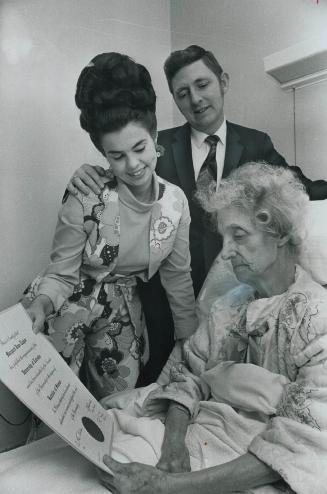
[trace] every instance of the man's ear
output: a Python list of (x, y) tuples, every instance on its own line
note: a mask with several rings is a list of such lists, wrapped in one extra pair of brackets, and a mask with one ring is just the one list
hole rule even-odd
[(224, 72), (223, 73), (220, 77), (220, 83), (221, 89), (224, 95), (225, 94), (226, 94), (229, 88), (229, 74)]

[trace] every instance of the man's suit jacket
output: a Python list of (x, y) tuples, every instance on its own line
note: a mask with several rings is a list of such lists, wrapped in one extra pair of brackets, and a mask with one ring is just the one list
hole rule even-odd
[[(162, 155), (158, 160), (156, 172), (163, 178), (181, 187), (188, 198), (191, 216), (190, 241), (192, 276), (195, 295), (197, 295), (212, 263), (222, 247), (222, 238), (217, 234), (204, 226), (204, 214), (193, 199), (195, 187), (195, 179), (192, 159), (191, 144), (191, 130), (188, 123), (182, 126), (160, 131), (158, 137), (158, 143), (162, 148)], [(157, 274), (150, 282), (140, 288), (143, 305), (149, 329), (150, 349), (151, 358), (148, 368), (148, 376), (140, 384), (146, 384), (152, 380), (161, 364), (165, 362), (164, 347), (168, 349), (172, 344), (172, 321), (167, 301), (163, 290), (160, 286), (159, 276)], [(275, 149), (269, 136), (263, 132), (227, 122), (226, 149), (222, 178), (228, 176), (232, 170), (249, 161), (265, 161), (273, 165), (282, 166), (289, 166), (283, 157)], [(315, 200), (327, 198), (327, 183), (323, 181), (312, 181), (305, 177), (299, 167), (290, 167), (298, 176), (304, 184), (311, 199)]]
[[(190, 246), (192, 262), (192, 274), (195, 292), (197, 294), (214, 259), (222, 247), (221, 239), (203, 226), (203, 214), (193, 199), (195, 187), (195, 181), (191, 148), (191, 129), (188, 123), (180, 127), (159, 131), (158, 142), (163, 148), (163, 155), (158, 159), (157, 170), (158, 175), (182, 188), (189, 201), (191, 215)], [(280, 166), (289, 166), (283, 157), (276, 151), (270, 138), (266, 133), (232, 123), (227, 122), (226, 149), (222, 178), (227, 177), (232, 170), (249, 161), (265, 161), (270, 164)], [(303, 175), (299, 167), (290, 167), (304, 184), (311, 199), (315, 200), (327, 198), (327, 183), (323, 181), (312, 181)]]

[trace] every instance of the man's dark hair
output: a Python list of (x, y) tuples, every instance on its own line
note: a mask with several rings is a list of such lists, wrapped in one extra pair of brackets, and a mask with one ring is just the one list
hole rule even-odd
[(205, 65), (216, 75), (219, 80), (223, 72), (223, 70), (213, 53), (197, 45), (191, 45), (184, 49), (172, 52), (166, 60), (164, 65), (164, 69), (170, 91), (172, 94), (172, 79), (180, 69), (197, 61), (202, 60)]

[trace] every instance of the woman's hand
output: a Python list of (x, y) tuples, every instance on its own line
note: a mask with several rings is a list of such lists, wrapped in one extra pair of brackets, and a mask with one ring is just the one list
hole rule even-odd
[(173, 441), (172, 442), (167, 441), (163, 445), (160, 459), (156, 466), (160, 470), (172, 473), (176, 473), (187, 472), (191, 471), (190, 460), (190, 455), (184, 440), (179, 442)]
[(99, 194), (105, 183), (104, 179), (102, 178), (105, 174), (105, 170), (100, 166), (92, 166), (88, 164), (84, 164), (76, 170), (74, 174), (71, 178), (67, 186), (68, 191), (75, 196), (78, 192), (78, 191), (87, 196), (92, 190), (95, 194)]
[(120, 463), (105, 455), (104, 462), (112, 471), (112, 475), (98, 469), (99, 478), (101, 483), (114, 494), (172, 494), (179, 491), (174, 490), (174, 480), (172, 476), (154, 467), (135, 462), (131, 463)]
[(36, 333), (43, 331), (44, 325), (45, 320), (47, 316), (53, 312), (54, 308), (51, 300), (48, 296), (44, 295), (40, 295), (35, 298), (31, 304), (26, 310), (33, 323), (32, 329)]
[(327, 361), (327, 334), (317, 336), (306, 345), (304, 349), (294, 356), (295, 364), (299, 367), (306, 365), (311, 366), (322, 364)]

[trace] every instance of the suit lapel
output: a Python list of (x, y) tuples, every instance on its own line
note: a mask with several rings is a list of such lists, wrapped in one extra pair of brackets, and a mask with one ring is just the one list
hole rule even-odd
[(181, 188), (183, 189), (187, 197), (190, 198), (195, 188), (195, 180), (192, 156), (191, 145), (190, 128), (188, 123), (177, 129), (173, 138), (172, 149), (177, 173), (180, 183)]
[[(192, 158), (191, 143), (190, 127), (187, 123), (182, 126), (178, 127), (173, 137), (172, 150), (177, 173), (181, 186), (188, 198), (192, 197), (193, 192), (195, 188), (195, 178)], [(232, 123), (227, 122), (226, 149), (223, 173), (222, 177), (224, 178), (229, 175), (232, 170), (238, 167), (244, 148), (239, 135)]]
[(240, 139), (239, 135), (232, 124), (229, 122), (227, 122), (226, 150), (225, 156), (224, 167), (222, 177), (223, 178), (227, 177), (233, 169), (239, 165), (240, 160), (243, 150), (243, 146)]

